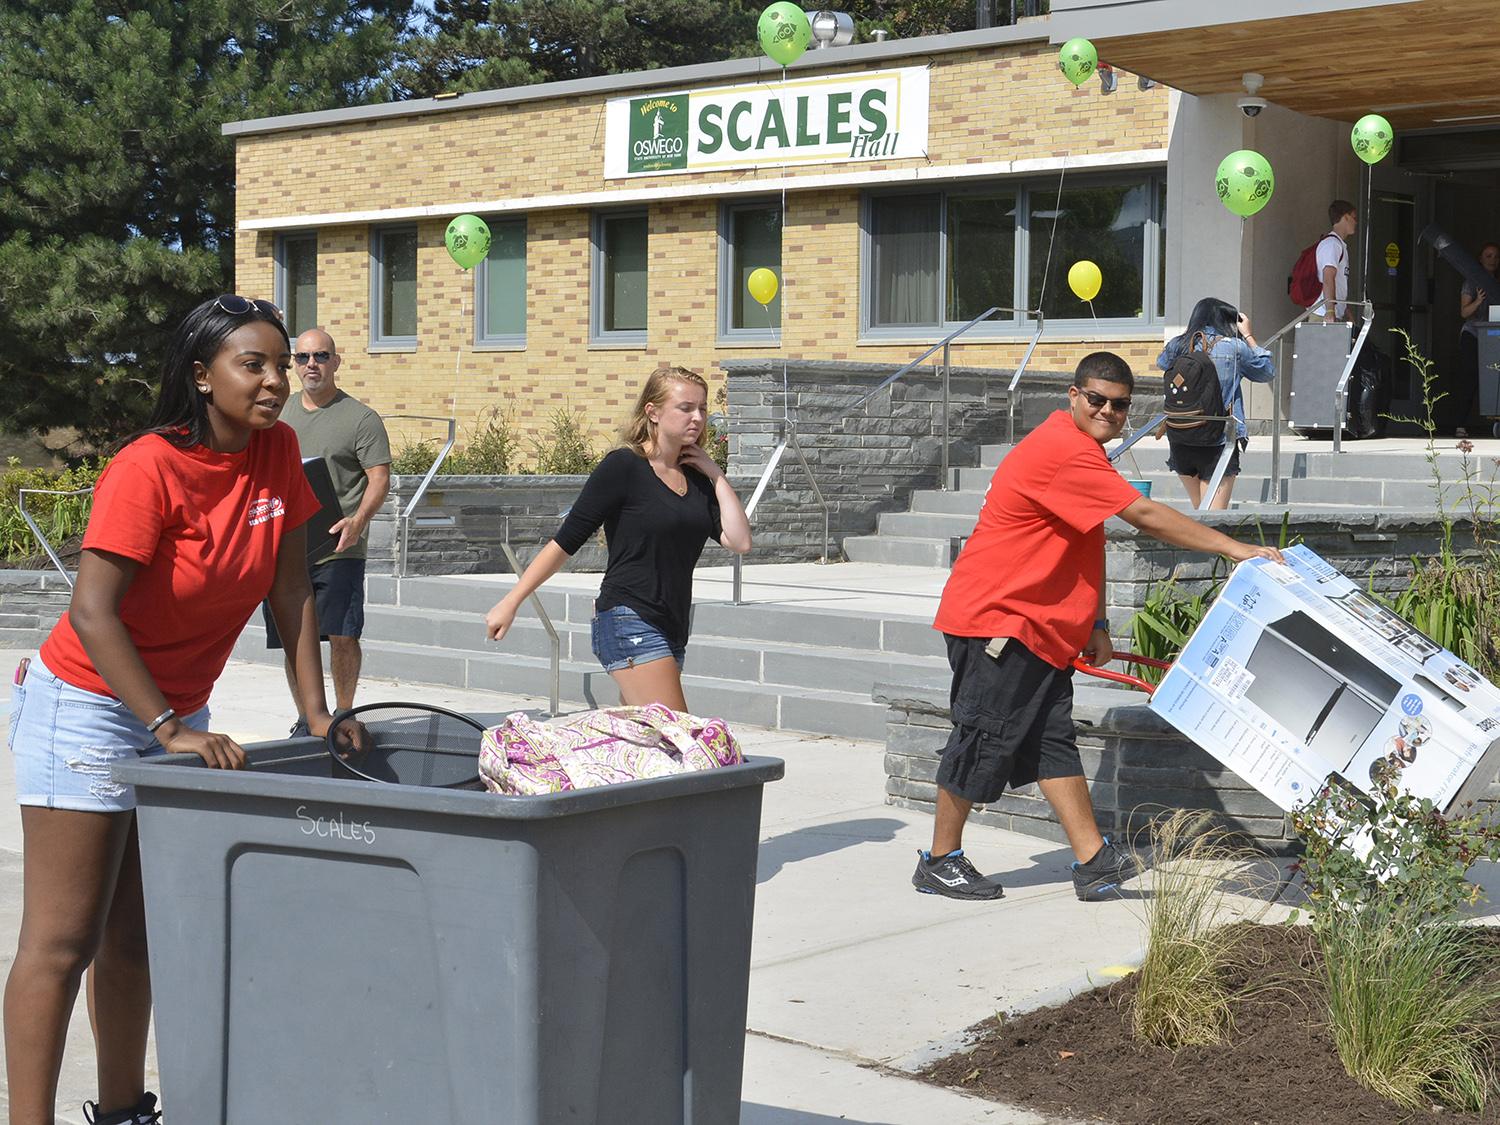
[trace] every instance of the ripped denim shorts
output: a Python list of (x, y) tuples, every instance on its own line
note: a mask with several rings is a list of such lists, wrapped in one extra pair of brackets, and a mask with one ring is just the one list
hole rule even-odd
[[(112, 780), (109, 765), (118, 760), (164, 754), (164, 748), (120, 700), (77, 688), (55, 677), (37, 657), (32, 659), (23, 684), (12, 686), (8, 741), (15, 761), (17, 801), (22, 805), (107, 813), (135, 809), (134, 788)], [(181, 720), (194, 729), (207, 729), (209, 710), (207, 705)]]

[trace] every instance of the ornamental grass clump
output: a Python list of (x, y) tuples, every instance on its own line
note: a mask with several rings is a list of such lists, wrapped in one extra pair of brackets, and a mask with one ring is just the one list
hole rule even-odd
[(1464, 1112), (1480, 1112), (1495, 1087), (1494, 1056), (1497, 1044), (1493, 1013), (1500, 1004), (1500, 964), (1484, 932), (1460, 925), (1460, 911), (1480, 898), (1480, 888), (1467, 878), (1475, 861), (1500, 857), (1500, 832), (1486, 813), (1446, 817), (1428, 800), (1400, 791), (1394, 775), (1376, 774), (1372, 796), (1332, 783), (1293, 814), (1293, 823), (1307, 847), (1301, 862), (1327, 999), (1329, 1028), (1344, 1068), (1358, 1083), (1405, 1108), (1420, 1109), (1435, 1103)]
[(1233, 1024), (1228, 978), (1241, 953), (1249, 928), (1231, 922), (1252, 920), (1264, 913), (1267, 903), (1257, 903), (1247, 920), (1240, 893), (1248, 889), (1246, 873), (1259, 855), (1235, 842), (1231, 832), (1213, 822), (1213, 813), (1181, 809), (1151, 823), (1151, 892), (1143, 899), (1148, 948), (1137, 974), (1130, 1015), (1134, 1036), (1151, 1044), (1169, 1049), (1225, 1043)]

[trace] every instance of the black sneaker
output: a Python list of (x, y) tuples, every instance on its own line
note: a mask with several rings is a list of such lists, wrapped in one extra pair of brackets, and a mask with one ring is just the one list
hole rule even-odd
[(310, 729), (305, 718), (299, 717), (290, 729), (289, 736), (293, 738), (306, 737), (311, 737)]
[(993, 900), (1002, 898), (1004, 894), (1002, 886), (994, 880), (981, 875), (960, 849), (943, 856), (933, 857), (927, 851), (919, 851), (919, 860), (912, 878), (913, 886), (921, 893), (941, 895), (957, 899), (980, 900)]
[(1103, 846), (1097, 854), (1086, 863), (1076, 861), (1072, 863), (1072, 877), (1078, 899), (1084, 901), (1098, 901), (1119, 896), (1120, 885), (1138, 874), (1138, 866), (1134, 857), (1116, 847), (1106, 835)]
[(158, 1125), (162, 1120), (162, 1113), (157, 1107), (157, 1097), (154, 1093), (146, 1092), (134, 1107), (102, 1114), (96, 1102), (85, 1102), (83, 1108), (84, 1120), (91, 1125)]

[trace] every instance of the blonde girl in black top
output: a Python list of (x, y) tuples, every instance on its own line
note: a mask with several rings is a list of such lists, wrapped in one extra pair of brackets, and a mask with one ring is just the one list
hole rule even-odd
[(707, 429), (707, 384), (700, 375), (683, 367), (659, 368), (648, 378), (622, 435), (622, 446), (610, 452), (591, 474), (556, 536), (543, 547), (511, 591), (486, 614), (487, 637), (499, 641), (508, 632), (522, 603), (565, 563), (602, 525), (609, 553), (591, 628), (592, 649), (619, 688), (622, 702), (631, 706), (657, 702), (680, 712), (687, 709), (680, 678), (688, 639), (693, 569), (710, 538), (740, 555), (750, 550), (751, 534), (742, 504), (725, 476), (703, 447)]

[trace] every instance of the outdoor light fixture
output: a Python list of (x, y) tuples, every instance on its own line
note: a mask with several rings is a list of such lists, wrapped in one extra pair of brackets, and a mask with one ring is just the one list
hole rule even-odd
[(808, 11), (808, 16), (815, 49), (846, 46), (853, 41), (855, 29), (854, 22), (851, 16), (845, 13), (824, 9)]
[(1107, 95), (1114, 93), (1118, 86), (1118, 78), (1114, 70), (1108, 63), (1098, 63), (1097, 71), (1101, 84), (1101, 95)]
[(1139, 90), (1146, 91), (1155, 88), (1157, 84), (1155, 80), (1142, 75), (1138, 77), (1137, 85)]

